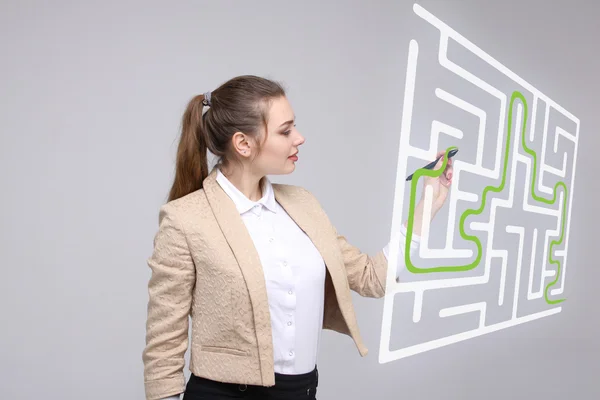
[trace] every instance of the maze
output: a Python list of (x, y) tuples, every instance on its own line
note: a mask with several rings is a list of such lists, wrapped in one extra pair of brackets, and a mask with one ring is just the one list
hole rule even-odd
[[(398, 158), (386, 294), (384, 304), (379, 362), (385, 363), (559, 313), (563, 307), (570, 221), (580, 121), (550, 98), (416, 3), (413, 8), (419, 27), (409, 44)], [(438, 177), (442, 170), (421, 170), (442, 148), (447, 151), (456, 146), (460, 150), (453, 160), (453, 182), (446, 204), (429, 224), (431, 210), (425, 207), (419, 250), (411, 255), (409, 246), (414, 226), (413, 211), (423, 192), (423, 176)], [(401, 241), (397, 234), (406, 220), (406, 241)], [(394, 278), (398, 268), (401, 272), (399, 283)], [(424, 191), (425, 205), (432, 193)], [(412, 182), (404, 181), (415, 170)]]

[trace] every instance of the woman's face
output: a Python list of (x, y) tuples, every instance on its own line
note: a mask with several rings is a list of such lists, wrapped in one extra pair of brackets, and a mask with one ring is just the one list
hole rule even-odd
[(274, 175), (289, 174), (295, 170), (295, 164), (298, 159), (298, 149), (306, 140), (295, 127), (295, 116), (292, 108), (286, 97), (281, 97), (273, 101), (270, 109), (267, 129), (268, 133), (265, 141), (263, 136), (259, 140), (263, 141), (260, 154), (256, 156), (252, 162), (252, 167), (257, 175)]

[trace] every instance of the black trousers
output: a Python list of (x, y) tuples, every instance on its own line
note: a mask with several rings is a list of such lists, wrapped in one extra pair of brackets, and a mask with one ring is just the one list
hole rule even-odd
[(318, 383), (318, 368), (315, 366), (314, 370), (304, 374), (290, 375), (275, 373), (275, 386), (269, 387), (250, 385), (219, 382), (196, 376), (192, 374), (186, 386), (186, 389), (182, 400), (218, 400), (235, 399), (258, 400), (317, 400), (316, 395)]

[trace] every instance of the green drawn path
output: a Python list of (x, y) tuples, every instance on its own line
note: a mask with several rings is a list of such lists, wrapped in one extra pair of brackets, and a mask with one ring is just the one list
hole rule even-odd
[(513, 118), (513, 105), (516, 99), (520, 99), (524, 108), (524, 116), (521, 131), (521, 143), (523, 148), (533, 159), (533, 175), (531, 181), (531, 191), (533, 199), (544, 204), (553, 205), (557, 201), (558, 188), (562, 187), (564, 191), (561, 224), (560, 239), (552, 241), (549, 247), (548, 259), (550, 263), (558, 265), (555, 279), (545, 287), (544, 297), (548, 304), (558, 304), (566, 299), (559, 299), (552, 300), (548, 298), (548, 293), (551, 287), (557, 283), (561, 275), (561, 265), (559, 261), (552, 258), (554, 246), (563, 243), (566, 212), (567, 188), (564, 182), (560, 181), (554, 186), (554, 197), (550, 200), (537, 195), (535, 191), (535, 187), (537, 168), (537, 154), (525, 144), (525, 135), (528, 113), (527, 102), (522, 93), (515, 91), (511, 97), (509, 109), (507, 132), (502, 171), (502, 179), (499, 186), (486, 186), (483, 191), (481, 205), (476, 209), (468, 209), (461, 214), (459, 226), (460, 234), (463, 239), (474, 242), (477, 248), (477, 256), (473, 262), (463, 265), (447, 265), (428, 268), (418, 268), (412, 262), (410, 256), (410, 245), (412, 236), (415, 202), (418, 180), (422, 177), (439, 177), (446, 167), (448, 158), (448, 152), (456, 147), (449, 147), (446, 151), (441, 168), (436, 170), (419, 169), (414, 173), (411, 186), (409, 213), (407, 225), (407, 236), (405, 252), (405, 262), (408, 270), (413, 273), (452, 272), (466, 271), (471, 270), (478, 266), (482, 256), (482, 244), (477, 236), (469, 235), (464, 230), (465, 220), (471, 215), (478, 215), (482, 213), (486, 205), (488, 192), (501, 193), (505, 187), (510, 148)]

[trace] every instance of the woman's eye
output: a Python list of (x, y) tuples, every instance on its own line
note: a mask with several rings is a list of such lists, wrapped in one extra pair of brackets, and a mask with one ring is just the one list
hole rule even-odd
[[(289, 130), (282, 133), (285, 135), (289, 135), (291, 132), (291, 130)], [(296, 124), (292, 125), (295, 127), (296, 127)]]

